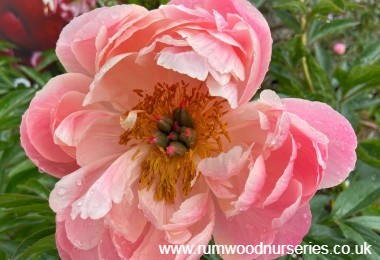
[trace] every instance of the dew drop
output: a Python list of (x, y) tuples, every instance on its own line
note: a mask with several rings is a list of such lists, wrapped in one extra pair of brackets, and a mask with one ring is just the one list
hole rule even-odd
[(57, 189), (57, 194), (61, 196), (65, 194), (66, 193), (66, 189), (65, 189), (61, 187), (60, 187), (58, 188)]
[(81, 186), (82, 184), (82, 180), (77, 180), (76, 183), (77, 186)]
[(43, 168), (39, 168), (38, 170), (40, 173), (44, 173), (45, 172)]
[(111, 16), (114, 20), (115, 19), (119, 18), (120, 14), (117, 12), (113, 12), (112, 14), (111, 12)]
[(77, 36), (77, 38), (76, 36), (73, 40), (73, 42), (77, 42), (82, 41), (82, 37)]

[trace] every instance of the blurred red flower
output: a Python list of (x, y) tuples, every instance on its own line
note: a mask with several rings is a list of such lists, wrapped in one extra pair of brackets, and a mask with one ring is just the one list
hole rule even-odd
[(67, 0), (0, 0), (0, 39), (9, 41), (17, 45), (26, 52), (38, 51), (42, 51), (47, 49), (54, 48), (59, 35), (63, 27), (74, 17), (95, 7), (96, 0), (83, 0), (79, 1)]

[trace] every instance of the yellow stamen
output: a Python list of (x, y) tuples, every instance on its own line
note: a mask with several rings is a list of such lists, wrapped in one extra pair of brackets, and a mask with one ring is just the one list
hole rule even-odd
[[(173, 111), (179, 108), (185, 107), (190, 115), (194, 125), (195, 141), (191, 143), (191, 147), (188, 146), (180, 155), (170, 156), (164, 147), (153, 145), (141, 166), (140, 181), (140, 189), (149, 189), (154, 185), (155, 192), (154, 199), (158, 201), (163, 200), (168, 203), (173, 203), (178, 191), (178, 182), (182, 183), (181, 191), (184, 196), (188, 195), (191, 190), (193, 181), (196, 177), (196, 170), (199, 160), (222, 152), (223, 146), (222, 135), (229, 141), (232, 141), (226, 129), (227, 125), (221, 119), (227, 112), (224, 107), (226, 100), (219, 98), (210, 96), (208, 92), (202, 89), (201, 85), (196, 88), (189, 88), (188, 84), (181, 82), (172, 85), (157, 83), (152, 93), (148, 94), (141, 90), (133, 90), (142, 99), (130, 111), (139, 111), (137, 119), (133, 127), (125, 131), (120, 137), (120, 144), (134, 146), (140, 143), (152, 143), (152, 136), (157, 130), (157, 115), (169, 118), (173, 118)], [(129, 113), (127, 111), (121, 118), (127, 118)]]

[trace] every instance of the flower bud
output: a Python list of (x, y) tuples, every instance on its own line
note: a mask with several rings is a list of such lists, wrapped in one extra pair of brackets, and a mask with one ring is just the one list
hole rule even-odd
[(340, 43), (336, 43), (333, 48), (334, 52), (339, 55), (343, 55), (345, 53), (346, 49), (346, 45), (344, 43), (338, 42)]

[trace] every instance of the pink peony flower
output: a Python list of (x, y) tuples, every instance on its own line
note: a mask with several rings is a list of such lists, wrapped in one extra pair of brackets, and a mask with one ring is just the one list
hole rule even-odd
[(346, 45), (343, 43), (336, 43), (333, 48), (334, 52), (339, 55), (343, 55), (345, 53), (346, 49)]
[[(225, 1), (177, 1), (150, 12), (139, 6), (127, 5), (97, 9), (75, 19), (63, 30), (57, 45), (57, 53), (68, 73), (51, 79), (32, 101), (22, 120), (21, 129), (21, 142), (27, 154), (36, 165), (53, 176), (62, 177), (50, 195), (50, 206), (57, 214), (57, 248), (62, 259), (199, 259), (199, 254), (161, 255), (158, 245), (178, 244), (189, 245), (207, 245), (213, 234), (216, 244), (231, 244), (254, 245), (260, 243), (278, 245), (297, 245), (310, 227), (309, 201), (318, 189), (333, 186), (342, 182), (353, 168), (356, 160), (356, 140), (355, 133), (346, 119), (326, 104), (296, 99), (280, 99), (273, 91), (263, 91), (258, 101), (247, 103), (261, 83), (268, 68), (271, 46), (269, 29), (262, 15), (244, 0)], [(226, 259), (251, 259), (259, 255), (222, 255)]]

